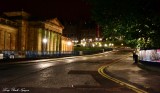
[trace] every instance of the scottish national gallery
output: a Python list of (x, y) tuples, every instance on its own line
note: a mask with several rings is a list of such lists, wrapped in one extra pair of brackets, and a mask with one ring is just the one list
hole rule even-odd
[(18, 55), (24, 56), (29, 55), (34, 53), (37, 55), (52, 54), (63, 53), (74, 50), (73, 49), (73, 45), (70, 39), (66, 37), (62, 36), (62, 32), (64, 28), (63, 26), (57, 18), (52, 19), (43, 21), (37, 20), (33, 20), (31, 19), (29, 14), (23, 11), (18, 11), (20, 12), (5, 12), (1, 18), (0, 16), (0, 52), (5, 52), (9, 54), (12, 54), (17, 52)]

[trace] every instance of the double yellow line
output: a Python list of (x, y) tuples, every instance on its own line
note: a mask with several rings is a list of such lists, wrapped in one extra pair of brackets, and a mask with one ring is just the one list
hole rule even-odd
[[(112, 77), (108, 75), (104, 72), (104, 69), (109, 66), (108, 64), (107, 66), (103, 66), (98, 69), (98, 73), (102, 75), (104, 77), (108, 79), (121, 85), (125, 86), (130, 89), (138, 93), (149, 93), (141, 89), (137, 88), (137, 87), (130, 84), (126, 83), (122, 81)], [(121, 60), (119, 60), (115, 62), (111, 64), (110, 65), (111, 65), (119, 61)]]

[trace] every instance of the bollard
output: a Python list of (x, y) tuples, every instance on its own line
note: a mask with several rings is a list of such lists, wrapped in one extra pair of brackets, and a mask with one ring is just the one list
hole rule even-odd
[(83, 51), (79, 51), (79, 55), (83, 55)]
[(102, 49), (103, 54), (104, 53), (104, 49)]

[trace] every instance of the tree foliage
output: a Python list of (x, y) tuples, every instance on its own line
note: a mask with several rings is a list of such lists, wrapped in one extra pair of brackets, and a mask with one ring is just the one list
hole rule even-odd
[(149, 48), (153, 47), (158, 48), (160, 47), (160, 42), (158, 41), (160, 38), (160, 31), (159, 33), (160, 27), (160, 16), (159, 11), (160, 13), (160, 6), (159, 8), (160, 1), (158, 0), (113, 0), (87, 0), (91, 3), (92, 9), (92, 17), (101, 27), (103, 31), (105, 37), (108, 38), (106, 37), (114, 38), (119, 36), (123, 36), (126, 43), (131, 46), (137, 46), (145, 48)]

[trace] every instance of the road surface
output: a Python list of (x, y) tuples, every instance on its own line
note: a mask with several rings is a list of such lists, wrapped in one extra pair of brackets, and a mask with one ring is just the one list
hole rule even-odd
[(84, 56), (71, 57), (63, 58), (37, 60), (33, 61), (22, 62), (6, 63), (0, 64), (0, 86), (1, 88), (0, 93), (6, 93), (10, 92), (19, 93), (23, 92), (28, 93), (81, 93), (136, 93), (133, 90), (125, 86), (123, 86), (104, 77), (98, 72), (98, 69), (105, 65), (110, 64), (118, 60), (122, 60), (124, 58), (128, 55), (128, 52), (120, 51), (122, 52), (116, 51), (112, 51), (114, 52), (107, 52), (100, 54)]

